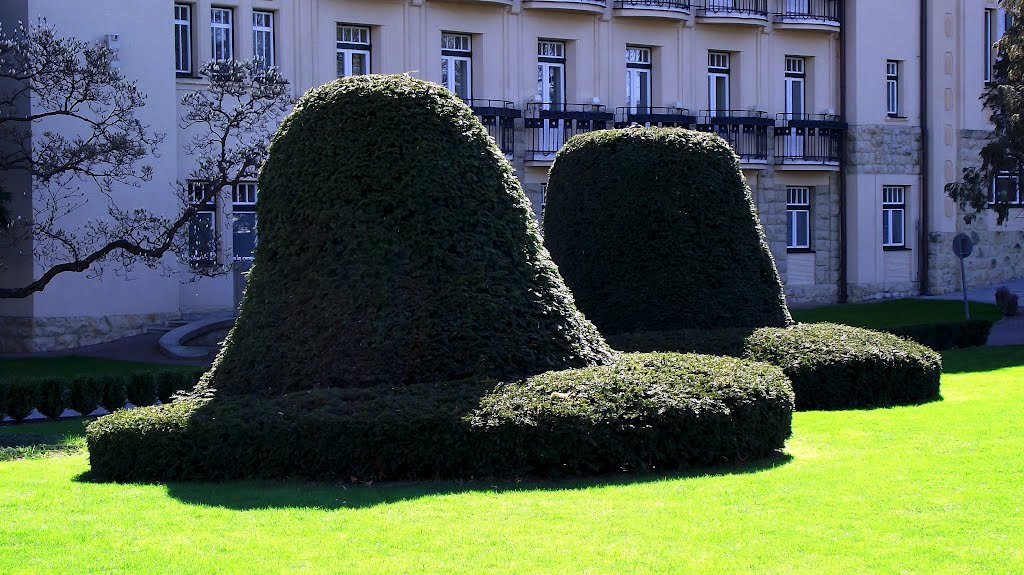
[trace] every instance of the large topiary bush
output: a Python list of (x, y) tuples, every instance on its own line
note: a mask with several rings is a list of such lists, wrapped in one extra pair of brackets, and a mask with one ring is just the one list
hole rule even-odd
[(551, 168), (544, 217), (544, 239), (582, 311), (607, 335), (622, 332), (739, 327), (784, 326), (791, 322), (781, 282), (736, 155), (724, 140), (716, 135), (677, 129), (629, 128), (594, 132), (574, 137), (560, 150)]
[(413, 384), (479, 376), (500, 378), (526, 376), (549, 370), (608, 363), (613, 356), (594, 326), (575, 308), (573, 298), (542, 245), (528, 201), (503, 154), (463, 101), (438, 85), (409, 77), (376, 75), (341, 79), (308, 91), (279, 127), (260, 175), (260, 242), (237, 322), (205, 383), (226, 395), (261, 391), (279, 393), (321, 387), (355, 387), (381, 383)]
[(573, 475), (628, 470), (666, 470), (762, 457), (782, 448), (791, 431), (793, 393), (780, 368), (731, 358), (673, 354), (624, 355), (616, 365), (550, 372), (512, 383), (469, 381), (407, 386), (311, 390), (274, 397), (253, 396), (224, 399), (190, 399), (159, 407), (122, 411), (90, 424), (88, 437), (91, 466), (97, 478), (120, 480), (232, 479), (254, 477), (359, 480)]

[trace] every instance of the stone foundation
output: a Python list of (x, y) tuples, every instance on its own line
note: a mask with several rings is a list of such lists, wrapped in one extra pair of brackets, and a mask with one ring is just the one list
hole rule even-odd
[[(975, 243), (973, 254), (965, 260), (967, 276), (968, 287), (997, 284), (1008, 279), (1024, 277), (1024, 231), (1016, 230), (1005, 230), (995, 231), (976, 230), (967, 232)], [(954, 233), (931, 233), (929, 244), (929, 291), (933, 294), (941, 294), (961, 291), (961, 276), (959, 260), (952, 252), (951, 246)]]
[(897, 282), (882, 284), (848, 284), (848, 301), (851, 303), (863, 302), (877, 300), (902, 298), (915, 297), (920, 295), (918, 282), (914, 281), (910, 282)]
[(169, 320), (178, 319), (179, 313), (155, 313), (106, 316), (62, 317), (44, 318), (0, 317), (0, 353), (24, 353), (67, 350), (116, 340), (125, 337), (142, 334), (145, 327), (157, 325)]

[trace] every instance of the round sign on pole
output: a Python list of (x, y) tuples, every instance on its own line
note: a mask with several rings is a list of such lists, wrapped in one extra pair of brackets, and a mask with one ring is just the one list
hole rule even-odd
[(969, 235), (962, 233), (958, 233), (953, 239), (952, 245), (954, 254), (959, 258), (962, 259), (969, 257), (973, 251), (973, 242)]

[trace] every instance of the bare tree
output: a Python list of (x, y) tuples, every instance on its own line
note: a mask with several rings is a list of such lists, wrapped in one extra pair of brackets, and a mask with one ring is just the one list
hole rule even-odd
[[(201, 205), (208, 203), (224, 188), (255, 177), (264, 157), (271, 132), (292, 102), (287, 82), (278, 71), (259, 62), (218, 61), (205, 64), (198, 73), (208, 82), (183, 97), (185, 112), (179, 126), (192, 135), (185, 148), (196, 166), (187, 179), (204, 183), (200, 188), (180, 181), (169, 190), (181, 199), (181, 211), (170, 216), (141, 207), (119, 208), (113, 192), (118, 187), (154, 187), (153, 170), (145, 161), (157, 156), (165, 135), (155, 133), (137, 117), (147, 97), (113, 65), (115, 54), (103, 46), (59, 36), (44, 22), (0, 35), (0, 192), (11, 194), (10, 177), (20, 173), (30, 177), (31, 210), (20, 214), (0, 196), (0, 239), (11, 245), (28, 245), (44, 272), (24, 285), (0, 287), (0, 298), (22, 298), (43, 290), (60, 273), (87, 273), (95, 277), (112, 267), (124, 274), (139, 264), (152, 268), (178, 265), (171, 256), (188, 259), (186, 230)], [(82, 221), (81, 209), (90, 202), (104, 202), (106, 217)], [(47, 129), (52, 122), (59, 122), (59, 129)]]

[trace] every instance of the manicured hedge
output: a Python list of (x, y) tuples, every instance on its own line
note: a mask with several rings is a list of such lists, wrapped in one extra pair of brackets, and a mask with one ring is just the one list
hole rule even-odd
[(742, 327), (783, 326), (791, 323), (782, 284), (736, 155), (726, 142), (717, 135), (678, 129), (631, 128), (592, 132), (574, 137), (558, 153), (550, 171), (544, 218), (544, 240), (582, 311), (607, 335), (627, 332)]
[(791, 433), (792, 392), (788, 380), (777, 367), (729, 358), (673, 354), (626, 354), (614, 365), (544, 373), (520, 382), (495, 384), (473, 381), (355, 389), (320, 389), (275, 396), (180, 400), (170, 405), (122, 411), (93, 422), (87, 432), (92, 472), (97, 478), (122, 481), (293, 477), (339, 480), (552, 476), (635, 470), (667, 470), (761, 457), (780, 449)]
[(882, 330), (904, 338), (913, 340), (934, 350), (942, 350), (980, 346), (985, 345), (992, 328), (993, 322), (986, 320), (970, 320), (955, 322), (943, 322), (928, 324), (882, 328)]
[(938, 353), (919, 344), (890, 334), (835, 324), (820, 323), (816, 324), (799, 324), (786, 329), (764, 328), (756, 331), (744, 342), (747, 358), (780, 366), (793, 382), (797, 410), (858, 408), (919, 403), (939, 397), (941, 369), (941, 358)]
[(66, 409), (71, 409), (86, 416), (100, 406), (111, 412), (123, 408), (129, 399), (128, 391), (131, 390), (131, 403), (138, 405), (152, 405), (159, 399), (166, 404), (175, 393), (192, 390), (206, 369), (198, 367), (193, 369), (171, 369), (142, 372), (125, 375), (79, 375), (67, 377), (24, 377), (9, 379), (0, 379), (0, 419), (7, 415), (16, 420), (22, 420), (37, 408), (45, 417), (56, 418)]
[(576, 309), (572, 296), (544, 248), (528, 201), (506, 158), (466, 104), (441, 86), (402, 75), (367, 75), (336, 80), (306, 92), (275, 134), (260, 175), (260, 242), (238, 318), (206, 383), (221, 397), (262, 391), (277, 394), (319, 387), (360, 387), (378, 384), (407, 384), (453, 380), (469, 377), (516, 378), (551, 370), (611, 363), (613, 355), (594, 326)]

